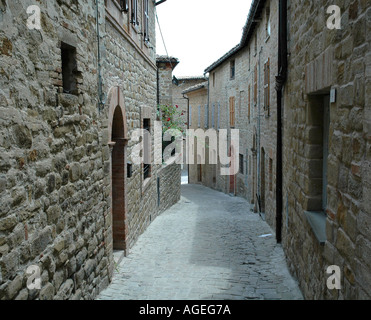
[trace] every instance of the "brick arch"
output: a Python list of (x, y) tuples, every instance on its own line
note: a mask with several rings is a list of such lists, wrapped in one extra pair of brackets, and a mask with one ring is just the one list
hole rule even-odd
[(126, 140), (128, 140), (128, 128), (126, 114), (126, 110), (124, 100), (124, 96), (121, 90), (118, 86), (111, 88), (108, 95), (109, 114), (108, 117), (109, 122), (108, 125), (108, 143), (111, 143), (112, 141), (113, 122), (115, 113), (117, 107), (119, 107), (121, 111), (123, 124), (123, 133), (122, 138)]

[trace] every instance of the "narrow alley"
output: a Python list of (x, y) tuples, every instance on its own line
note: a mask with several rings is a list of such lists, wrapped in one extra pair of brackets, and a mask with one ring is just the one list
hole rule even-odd
[(113, 280), (109, 287), (98, 296), (97, 300), (268, 300), (298, 300), (303, 298), (296, 282), (288, 272), (282, 247), (277, 244), (272, 230), (259, 216), (251, 211), (248, 202), (244, 199), (227, 195), (199, 185), (183, 184), (181, 201), (165, 212), (154, 221), (140, 238), (127, 257), (123, 258), (116, 267)]

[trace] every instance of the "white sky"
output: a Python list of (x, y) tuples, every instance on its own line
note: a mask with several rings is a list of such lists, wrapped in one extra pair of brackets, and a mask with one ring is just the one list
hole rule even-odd
[[(156, 7), (160, 25), (166, 46), (169, 55), (179, 59), (181, 63), (174, 69), (174, 75), (178, 77), (183, 76), (199, 76), (203, 75), (205, 69), (221, 57), (240, 42), (242, 35), (242, 31), (247, 19), (251, 4), (251, 0), (168, 0)], [(166, 55), (166, 51), (164, 47), (156, 20), (156, 38), (157, 54), (162, 55)]]

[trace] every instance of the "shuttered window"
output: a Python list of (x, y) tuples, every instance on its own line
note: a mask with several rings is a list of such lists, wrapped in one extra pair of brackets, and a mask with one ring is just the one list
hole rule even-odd
[(193, 125), (192, 124), (192, 107), (190, 104), (189, 109), (189, 126)]
[(144, 0), (144, 41), (147, 42), (149, 41), (149, 0)]
[(270, 63), (269, 58), (264, 65), (264, 108), (266, 116), (269, 116), (270, 100)]
[(217, 127), (219, 131), (220, 128), (220, 101), (218, 104), (218, 112)]
[(230, 109), (230, 126), (233, 127), (235, 126), (235, 97), (230, 97), (229, 101)]
[(138, 0), (131, 0), (131, 23), (134, 25), (139, 25), (138, 16)]
[(258, 88), (257, 89), (258, 83), (258, 78), (257, 65), (255, 66), (254, 75), (254, 104), (257, 104)]
[(123, 12), (127, 13), (129, 9), (129, 4), (128, 0), (120, 0), (120, 6), (121, 12)]
[(248, 120), (250, 124), (251, 112), (251, 85), (249, 85), (248, 88)]
[(204, 123), (204, 127), (207, 128), (208, 128), (209, 124), (209, 111), (208, 104), (205, 104), (205, 112)]
[(212, 128), (215, 128), (215, 104), (212, 104), (212, 114), (211, 116)]

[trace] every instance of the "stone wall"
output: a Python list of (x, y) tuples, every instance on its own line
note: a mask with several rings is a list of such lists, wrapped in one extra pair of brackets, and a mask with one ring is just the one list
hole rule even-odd
[[(370, 42), (371, 9), (367, 1), (290, 1), (289, 14), (289, 73), (284, 98), (284, 232), (284, 246), (290, 267), (299, 280), (302, 291), (307, 299), (367, 299), (371, 297), (370, 275), (371, 259), (370, 225), (371, 217), (370, 188), (371, 184), (370, 165), (371, 161), (370, 142), (371, 113), (369, 108), (371, 67)], [(331, 103), (329, 109), (329, 130), (328, 157), (326, 161), (323, 155), (323, 97), (330, 94), (331, 89), (336, 90), (336, 101)], [(325, 239), (322, 245), (308, 221), (305, 212), (320, 210), (321, 203), (326, 207), (326, 214), (320, 226), (325, 232)], [(326, 285), (327, 278), (331, 275), (326, 274), (327, 267), (332, 265), (340, 266), (341, 274), (341, 290), (329, 290)], [(338, 5), (341, 10), (341, 29), (328, 29), (325, 24), (330, 15), (325, 12), (330, 5)], [(322, 166), (327, 162), (327, 202), (321, 192), (323, 183)]]
[[(176, 168), (163, 168), (154, 159), (154, 141), (151, 142), (151, 170), (148, 178), (144, 180), (143, 165), (132, 165), (132, 175), (128, 176), (133, 148), (139, 144), (132, 138), (135, 129), (143, 128), (145, 119), (149, 119), (152, 135), (156, 116), (156, 75), (154, 2), (149, 1), (149, 41), (144, 41), (140, 31), (143, 23), (140, 4), (138, 26), (132, 26), (125, 13), (121, 13), (117, 0), (99, 1), (99, 25), (100, 37), (98, 41), (95, 0), (37, 1), (41, 11), (41, 30), (27, 28), (27, 6), (35, 4), (30, 1), (5, 1), (0, 4), (0, 189), (0, 299), (93, 299), (110, 282), (115, 266), (113, 250), (118, 240), (127, 255), (139, 236), (160, 212), (179, 200), (180, 174)], [(30, 265), (41, 271), (41, 290), (26, 288), (31, 275), (26, 272)], [(62, 61), (67, 61), (76, 80), (74, 92), (67, 93), (63, 77), (67, 73)], [(162, 179), (162, 208), (158, 207), (157, 176)], [(101, 75), (103, 95), (99, 96), (98, 75)], [(124, 193), (118, 197), (116, 188), (118, 184)], [(118, 203), (122, 210), (115, 212), (113, 204)], [(121, 168), (117, 167), (114, 159), (119, 159)], [(98, 42), (101, 58), (98, 62)]]
[[(108, 181), (104, 178), (109, 172), (106, 162), (109, 158), (102, 148), (101, 120), (97, 106), (97, 45), (95, 7), (93, 1), (37, 1), (41, 11), (41, 30), (26, 28), (27, 7), (36, 3), (29, 1), (1, 1), (0, 56), (0, 116), (1, 120), (0, 139), (0, 178), (1, 182), (0, 219), (0, 299), (89, 299), (94, 297), (102, 286), (108, 285), (110, 263), (105, 242), (106, 221), (103, 213), (108, 210), (106, 189)], [(76, 94), (63, 93), (61, 41), (76, 48), (76, 60), (77, 90)], [(26, 270), (31, 264), (39, 268), (41, 277), (41, 290), (30, 290), (26, 288), (28, 277)]]

